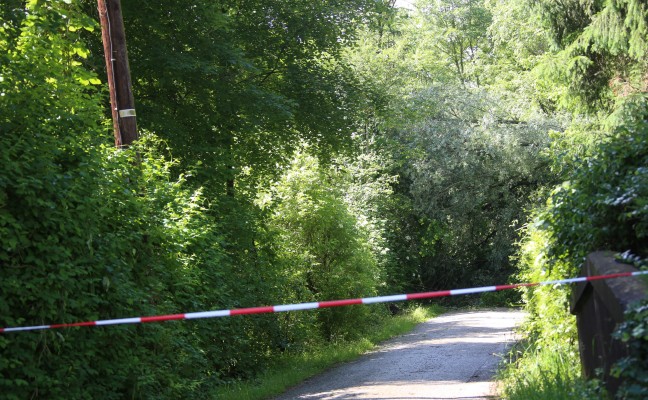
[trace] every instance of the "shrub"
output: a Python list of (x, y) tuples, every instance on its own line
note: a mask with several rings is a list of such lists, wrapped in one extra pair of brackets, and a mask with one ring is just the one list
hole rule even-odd
[[(620, 124), (596, 149), (593, 155), (581, 159), (580, 168), (576, 168), (565, 182), (552, 192), (546, 206), (536, 211), (533, 223), (527, 226), (519, 257), (521, 281), (535, 281), (566, 278), (577, 275), (586, 254), (596, 250), (625, 250), (644, 258), (648, 251), (645, 240), (648, 233), (648, 139), (648, 101), (645, 95), (629, 99), (615, 115)], [(568, 313), (570, 288), (541, 286), (524, 290), (524, 299), (530, 315), (525, 328), (530, 341), (530, 347), (524, 356), (537, 361), (542, 367), (542, 358), (536, 358), (536, 351), (576, 353), (575, 318)], [(510, 374), (527, 374), (524, 369), (517, 372), (510, 370)], [(577, 363), (578, 359), (574, 356), (571, 363)], [(515, 392), (517, 383), (510, 389)]]
[[(276, 250), (284, 272), (284, 293), (289, 293), (291, 301), (319, 301), (376, 295), (381, 273), (370, 247), (368, 234), (358, 223), (358, 219), (343, 200), (341, 174), (321, 166), (313, 156), (302, 154), (296, 158), (293, 164), (272, 192), (264, 195), (266, 207), (271, 198), (274, 202), (269, 224), (276, 233)], [(372, 313), (367, 307), (345, 307), (341, 308), (319, 310), (316, 315), (321, 337), (330, 340), (354, 337), (370, 324)], [(308, 316), (299, 316), (294, 319), (312, 318)]]
[[(219, 227), (204, 209), (207, 205), (199, 190), (188, 189), (186, 174), (175, 178), (170, 171), (174, 164), (164, 159), (163, 145), (151, 135), (145, 135), (136, 146), (126, 151), (115, 150), (102, 111), (103, 93), (94, 86), (100, 80), (83, 66), (87, 51), (80, 39), (80, 31), (96, 29), (95, 23), (80, 11), (76, 2), (59, 0), (15, 5), (28, 8), (6, 20), (0, 28), (0, 163), (0, 326), (36, 325), (233, 307), (239, 293), (232, 288), (239, 278), (223, 250)], [(267, 319), (231, 320), (178, 323), (69, 329), (6, 334), (0, 335), (0, 390), (3, 398), (182, 398), (201, 397), (205, 387), (252, 372), (268, 346), (263, 335), (253, 335), (268, 324)]]
[(627, 344), (629, 356), (618, 361), (612, 368), (612, 375), (618, 378), (622, 378), (623, 382), (617, 393), (617, 397), (623, 399), (644, 399), (648, 397), (648, 298), (630, 308), (625, 313), (625, 321), (618, 326), (614, 334), (615, 338)]

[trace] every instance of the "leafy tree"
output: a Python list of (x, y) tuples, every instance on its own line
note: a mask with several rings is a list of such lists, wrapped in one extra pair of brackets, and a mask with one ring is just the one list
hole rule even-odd
[[(435, 95), (449, 102), (438, 107), (437, 112), (402, 133), (400, 140), (407, 146), (416, 148), (417, 152), (409, 153), (410, 163), (405, 170), (411, 180), (410, 192), (417, 210), (427, 218), (436, 221), (441, 230), (434, 248), (434, 255), (426, 260), (427, 268), (425, 282), (430, 286), (443, 287), (467, 283), (485, 283), (495, 275), (503, 279), (511, 272), (509, 258), (531, 194), (551, 177), (537, 173), (548, 165), (548, 161), (538, 154), (548, 146), (547, 128), (552, 123), (544, 119), (523, 122), (515, 118), (500, 117), (500, 110), (487, 108), (489, 104), (497, 104), (497, 99), (484, 93), (479, 96), (468, 97), (464, 92), (455, 96), (447, 92)], [(484, 108), (489, 114), (474, 111)]]
[(419, 1), (417, 5), (419, 23), (427, 35), (426, 40), (431, 52), (442, 57), (437, 57), (448, 68), (452, 69), (459, 82), (463, 85), (480, 85), (480, 73), (476, 68), (478, 59), (489, 52), (490, 44), (486, 34), (492, 17), (483, 0), (435, 0), (433, 1)]
[[(171, 5), (153, 1), (124, 4), (124, 16), (129, 38), (129, 51), (140, 127), (152, 130), (168, 141), (171, 154), (180, 159), (180, 171), (186, 167), (194, 170), (190, 183), (203, 188), (205, 195), (213, 201), (209, 211), (223, 228), (225, 249), (236, 264), (257, 266), (272, 262), (272, 253), (264, 253), (266, 236), (261, 213), (253, 203), (259, 189), (277, 179), (300, 142), (307, 142), (322, 160), (331, 159), (334, 153), (349, 148), (357, 100), (356, 83), (351, 71), (341, 59), (341, 50), (355, 39), (356, 28), (373, 10), (374, 2), (363, 0), (347, 2), (290, 2), (271, 0), (221, 2), (199, 1)], [(254, 268), (240, 271), (243, 276), (255, 276)]]
[(648, 223), (645, 204), (648, 197), (645, 166), (647, 161), (646, 157), (647, 129), (645, 121), (647, 109), (647, 101), (644, 95), (627, 104), (617, 113), (624, 114), (623, 123), (612, 136), (608, 136), (605, 143), (598, 146), (598, 150), (594, 156), (580, 161), (588, 167), (576, 170), (568, 181), (557, 187), (552, 194), (549, 205), (541, 220), (551, 235), (552, 241), (548, 257), (566, 259), (570, 268), (562, 274), (569, 275), (575, 273), (581, 260), (588, 252), (598, 249), (612, 249), (626, 250), (645, 257), (648, 253), (644, 240), (648, 233)]
[[(234, 299), (257, 305), (258, 292), (247, 290), (253, 278), (231, 266), (223, 248), (220, 229), (206, 212), (204, 195), (187, 184), (187, 175), (172, 177), (173, 163), (165, 161), (161, 143), (151, 136), (129, 151), (116, 151), (110, 144), (109, 125), (102, 117), (103, 94), (95, 85), (100, 79), (85, 67), (87, 52), (81, 33), (96, 30), (96, 23), (73, 3), (64, 0), (10, 5), (16, 18), (4, 21), (0, 34), (0, 121), (2, 148), (0, 152), (0, 237), (4, 245), (0, 253), (0, 326), (35, 325), (158, 314), (237, 306)], [(272, 338), (254, 332), (267, 332), (268, 320), (211, 321), (201, 325), (171, 324), (143, 327), (127, 326), (110, 328), (54, 330), (0, 336), (0, 387), (5, 398), (114, 398), (131, 397), (154, 398), (201, 397), (205, 391), (227, 379), (252, 373), (267, 352)], [(265, 291), (261, 282), (254, 282), (259, 292)], [(142, 161), (133, 167), (136, 155)], [(0, 11), (9, 13), (3, 2)]]
[[(373, 104), (371, 129), (363, 135), (392, 154), (388, 167), (399, 177), (393, 189), (399, 201), (393, 208), (389, 225), (392, 230), (389, 247), (400, 266), (389, 270), (396, 279), (389, 281), (397, 287), (436, 288), (462, 284), (479, 283), (494, 274), (505, 278), (511, 271), (509, 258), (532, 193), (553, 177), (538, 172), (550, 162), (540, 154), (549, 146), (548, 128), (562, 129), (561, 124), (548, 117), (528, 98), (517, 93), (519, 86), (505, 85), (492, 76), (480, 77), (481, 71), (496, 71), (499, 59), (488, 54), (494, 47), (489, 40), (490, 12), (483, 2), (419, 2), (417, 12), (391, 20), (390, 34), (382, 39), (368, 31), (360, 40), (361, 45), (350, 57), (359, 74), (375, 85), (375, 91), (387, 93), (381, 97), (370, 97), (367, 104)], [(504, 66), (510, 75), (520, 74), (519, 70)]]
[(142, 126), (153, 130), (174, 144), (173, 151), (190, 165), (201, 160), (198, 179), (207, 182), (214, 195), (231, 192), (236, 177), (240, 177), (245, 168), (252, 168), (255, 177), (273, 173), (276, 163), (286, 163), (299, 140), (307, 141), (324, 155), (347, 143), (351, 119), (346, 117), (353, 108), (353, 81), (347, 68), (339, 62), (339, 54), (343, 46), (354, 40), (355, 27), (372, 8), (372, 2), (361, 0), (338, 3), (287, 2), (270, 0), (238, 2), (195, 1), (161, 6), (156, 0), (124, 4), (124, 16), (128, 30), (134, 89), (141, 113)]
[(487, 35), (491, 44), (491, 52), (480, 59), (480, 67), (483, 71), (482, 82), (490, 91), (497, 92), (508, 108), (527, 118), (533, 118), (533, 115), (544, 114), (556, 118), (555, 105), (556, 87), (544, 84), (539, 78), (539, 67), (549, 56), (551, 42), (550, 35), (544, 27), (541, 19), (525, 1), (505, 0), (503, 1), (486, 1), (485, 4), (492, 16), (492, 22), (487, 31)]
[(624, 0), (604, 2), (597, 1), (584, 4), (578, 1), (557, 1), (549, 0), (535, 3), (558, 51), (545, 65), (545, 79), (561, 84), (565, 89), (561, 95), (556, 97), (556, 101), (559, 106), (591, 112), (602, 109), (609, 112), (614, 106), (615, 97), (622, 97), (632, 93), (645, 91), (645, 74), (648, 67), (646, 55), (648, 51), (647, 31), (648, 21), (646, 4), (639, 0)]
[[(359, 221), (345, 202), (341, 192), (343, 175), (331, 168), (321, 167), (313, 156), (301, 154), (295, 160), (280, 182), (259, 200), (272, 211), (270, 226), (276, 231), (277, 249), (278, 255), (284, 266), (284, 291), (292, 293), (296, 301), (320, 301), (334, 299), (365, 297), (374, 295), (381, 280), (381, 273), (371, 249), (367, 226)], [(323, 337), (328, 340), (340, 339), (356, 335), (366, 326), (372, 314), (367, 308), (345, 308), (319, 310), (317, 320)]]

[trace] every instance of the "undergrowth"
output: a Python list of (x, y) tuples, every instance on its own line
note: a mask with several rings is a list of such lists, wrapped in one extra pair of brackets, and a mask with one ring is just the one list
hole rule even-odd
[[(640, 260), (648, 256), (645, 237), (648, 237), (648, 169), (648, 97), (640, 96), (626, 103), (615, 116), (621, 122), (588, 157), (576, 156), (573, 165), (584, 165), (588, 168), (576, 168), (564, 183), (553, 190), (545, 206), (537, 209), (533, 222), (527, 226), (518, 259), (520, 270), (519, 279), (524, 282), (569, 278), (578, 274), (585, 256), (589, 253), (598, 250), (624, 251)], [(510, 399), (523, 399), (600, 398), (605, 396), (598, 380), (585, 381), (580, 375), (575, 318), (569, 311), (570, 288), (565, 286), (541, 286), (524, 289), (523, 298), (529, 317), (523, 328), (526, 345), (517, 349), (516, 359), (507, 366), (500, 376), (505, 387), (504, 397)], [(647, 372), (642, 362), (627, 359), (625, 364), (616, 367), (618, 375), (628, 365), (632, 366), (626, 375), (633, 379), (632, 391), (639, 393), (645, 389), (645, 380), (633, 378)], [(630, 340), (632, 329), (626, 329), (616, 335)], [(620, 398), (629, 398), (627, 393)]]
[(525, 354), (523, 358), (510, 361), (509, 367), (501, 377), (504, 381), (503, 398), (515, 400), (556, 399), (583, 399), (602, 398), (596, 382), (587, 382), (580, 378), (577, 349), (570, 345), (564, 346), (560, 343), (555, 342), (541, 348), (525, 349), (524, 346), (529, 346), (528, 341), (518, 346), (510, 356)]

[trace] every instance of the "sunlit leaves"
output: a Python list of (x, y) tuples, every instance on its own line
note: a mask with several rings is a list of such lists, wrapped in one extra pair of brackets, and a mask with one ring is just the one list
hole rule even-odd
[(480, 85), (480, 73), (477, 61), (489, 53), (490, 45), (487, 35), (487, 30), (491, 22), (492, 17), (490, 12), (484, 5), (484, 0), (435, 0), (417, 2), (417, 21), (424, 33), (429, 51), (436, 54), (445, 67), (453, 71), (458, 81), (469, 86)]
[[(78, 321), (142, 313), (173, 312), (183, 309), (211, 307), (227, 294), (219, 241), (212, 220), (204, 214), (204, 200), (200, 192), (187, 189), (184, 178), (172, 178), (169, 164), (159, 152), (155, 139), (145, 140), (133, 151), (115, 151), (103, 117), (104, 98), (94, 86), (99, 83), (96, 73), (87, 70), (81, 60), (89, 55), (79, 36), (84, 30), (67, 29), (67, 21), (85, 19), (73, 3), (55, 2), (31, 2), (28, 16), (8, 19), (0, 35), (0, 94), (0, 160), (0, 235), (3, 245), (0, 251), (0, 326)], [(163, 380), (168, 394), (208, 382), (201, 374), (208, 370), (216, 377), (222, 370), (235, 375), (236, 356), (221, 349), (214, 337), (222, 337), (215, 328), (198, 333), (180, 325), (154, 328), (134, 335), (127, 328), (108, 331), (72, 330), (11, 338), (9, 349), (3, 336), (0, 388), (5, 398), (71, 398), (165, 397), (155, 387)], [(171, 364), (180, 369), (190, 365), (193, 372), (183, 379), (169, 369)], [(236, 341), (244, 348), (248, 340), (242, 334)], [(238, 364), (248, 371), (250, 363), (240, 359)], [(173, 362), (165, 361), (165, 353), (173, 356)], [(4, 1), (0, 9), (7, 16)], [(110, 347), (110, 353), (96, 350)], [(208, 384), (220, 382), (214, 377)]]
[[(350, 203), (345, 203), (342, 191), (346, 185), (344, 181), (350, 178), (345, 172), (319, 165), (316, 159), (307, 154), (300, 154), (270, 192), (264, 196), (266, 205), (271, 211), (270, 227), (276, 232), (276, 246), (286, 280), (284, 292), (295, 301), (307, 301), (356, 297), (364, 297), (376, 294), (382, 275), (370, 243), (372, 227), (366, 224), (367, 215), (355, 214)], [(364, 309), (326, 311), (318, 314), (321, 335), (329, 340), (357, 335), (364, 328), (364, 322), (371, 316), (371, 311)], [(267, 200), (271, 195), (272, 203)]]
[[(289, 2), (270, 0), (227, 2), (197, 1), (161, 7), (154, 1), (124, 3), (124, 16), (130, 37), (129, 47), (135, 94), (142, 117), (142, 125), (175, 142), (173, 152), (187, 159), (204, 161), (202, 173), (196, 178), (214, 180), (223, 188), (235, 181), (245, 187), (255, 187), (255, 180), (274, 174), (276, 164), (285, 164), (300, 141), (308, 142), (322, 157), (348, 147), (354, 120), (351, 116), (355, 107), (355, 79), (340, 57), (341, 49), (354, 40), (358, 21), (373, 8), (373, 2), (358, 0), (347, 2)], [(213, 195), (222, 195), (227, 190), (216, 190), (217, 185), (210, 186)], [(255, 172), (251, 175), (240, 174), (246, 167)]]
[(560, 73), (547, 78), (555, 80), (554, 86), (564, 85), (567, 89), (559, 98), (559, 106), (572, 110), (594, 112), (600, 108), (609, 111), (613, 108), (615, 96), (645, 91), (645, 76), (648, 66), (645, 56), (648, 50), (648, 43), (645, 38), (648, 24), (648, 14), (645, 3), (638, 0), (625, 0), (596, 3), (586, 7), (577, 1), (555, 2), (547, 0), (538, 2), (536, 6), (541, 12), (542, 17), (560, 50), (556, 60), (548, 60), (543, 67), (556, 69)]

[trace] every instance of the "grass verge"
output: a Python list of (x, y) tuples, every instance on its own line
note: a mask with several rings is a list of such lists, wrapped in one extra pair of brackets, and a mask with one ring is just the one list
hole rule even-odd
[(246, 381), (228, 385), (215, 392), (213, 398), (227, 400), (247, 400), (264, 399), (281, 394), (289, 388), (327, 369), (336, 364), (352, 360), (372, 349), (381, 342), (390, 338), (409, 332), (418, 324), (436, 316), (442, 313), (442, 308), (435, 305), (416, 306), (407, 310), (402, 314), (386, 318), (371, 332), (361, 339), (349, 342), (331, 343), (319, 346), (308, 351), (299, 353), (284, 353), (277, 359), (272, 368), (259, 376), (253, 381)]
[(602, 399), (606, 398), (604, 391), (596, 380), (587, 381), (581, 377), (579, 358), (576, 342), (553, 340), (541, 342), (527, 339), (520, 342), (514, 346), (509, 355), (509, 362), (498, 372), (498, 382), (503, 400), (539, 400), (550, 399), (554, 400), (591, 399)]

